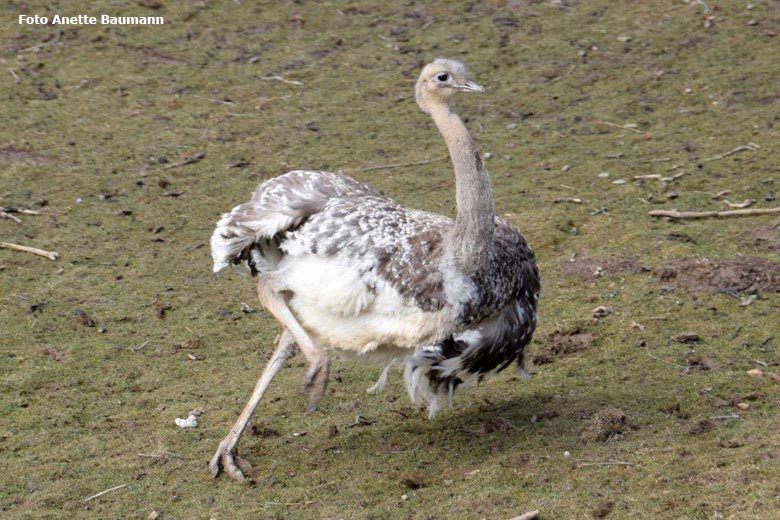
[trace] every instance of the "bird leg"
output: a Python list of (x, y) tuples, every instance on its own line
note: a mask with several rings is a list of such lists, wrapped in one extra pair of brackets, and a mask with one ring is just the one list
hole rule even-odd
[(245, 481), (244, 475), (238, 466), (246, 462), (237, 455), (237, 446), (241, 436), (270, 382), (283, 366), (287, 360), (296, 353), (294, 339), (286, 329), (282, 334), (275, 350), (256, 385), (250, 398), (238, 419), (229, 433), (221, 443), (209, 464), (212, 478), (216, 478), (223, 468), (229, 477), (237, 481)]
[(312, 413), (318, 410), (320, 402), (325, 392), (329, 377), (330, 363), (330, 359), (324, 357), (310, 364), (304, 377), (303, 390), (309, 392), (309, 403), (307, 407), (306, 413)]
[(300, 324), (290, 310), (282, 293), (284, 289), (283, 284), (272, 272), (261, 276), (258, 285), (258, 294), (261, 302), (270, 313), (289, 331), (298, 347), (310, 363), (305, 375), (303, 387), (310, 392), (307, 413), (312, 413), (318, 409), (320, 401), (324, 394), (329, 376), (330, 362), (323, 350), (317, 346)]

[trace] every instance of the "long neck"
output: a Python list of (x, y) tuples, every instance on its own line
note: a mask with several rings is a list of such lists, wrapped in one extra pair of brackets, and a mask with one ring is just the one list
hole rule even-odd
[(457, 266), (465, 273), (474, 273), (488, 266), (493, 250), (495, 209), (489, 177), (481, 159), (479, 151), (467, 128), (457, 114), (451, 112), (446, 104), (442, 103), (430, 107), (431, 116), (445, 140), (454, 166), (456, 181), (457, 214), (454, 227), (446, 245)]

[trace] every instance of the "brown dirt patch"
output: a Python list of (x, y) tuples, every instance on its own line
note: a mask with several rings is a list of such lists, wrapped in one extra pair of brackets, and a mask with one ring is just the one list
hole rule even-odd
[(661, 281), (672, 284), (679, 288), (692, 292), (702, 292), (706, 293), (721, 292), (740, 292), (752, 294), (758, 292), (780, 292), (780, 265), (758, 257), (742, 257), (729, 259), (712, 259), (708, 258), (675, 260), (666, 268), (657, 273)]
[(44, 164), (49, 162), (49, 157), (31, 151), (18, 148), (11, 146), (0, 148), (0, 156), (10, 162), (27, 162), (36, 165)]
[(642, 268), (635, 259), (628, 257), (611, 256), (609, 257), (599, 257), (584, 256), (576, 258), (573, 262), (568, 262), (560, 269), (564, 275), (576, 275), (586, 280), (593, 280), (607, 276), (613, 276), (620, 273), (627, 273), (629, 274), (641, 272)]
[(534, 358), (534, 364), (538, 365), (552, 363), (554, 359), (564, 357), (590, 348), (596, 338), (594, 334), (577, 328), (576, 330), (567, 332), (557, 331), (551, 334), (548, 342), (539, 350)]
[(700, 420), (697, 424), (690, 428), (689, 433), (692, 435), (698, 435), (710, 432), (717, 428), (717, 424), (711, 420), (707, 419), (705, 420)]
[(763, 250), (780, 251), (780, 223), (775, 223), (760, 227), (754, 231), (748, 234), (744, 241), (745, 245), (758, 248)]
[(584, 442), (603, 442), (609, 439), (618, 439), (631, 430), (631, 426), (628, 424), (626, 415), (622, 410), (613, 407), (609, 407), (602, 410), (590, 418), (586, 427), (581, 434), (581, 440)]
[(604, 518), (609, 515), (612, 511), (614, 506), (614, 502), (610, 500), (602, 500), (597, 504), (592, 513), (593, 518)]

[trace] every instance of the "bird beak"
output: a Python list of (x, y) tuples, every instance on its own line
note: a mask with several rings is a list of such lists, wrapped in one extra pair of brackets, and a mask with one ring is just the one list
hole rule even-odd
[(469, 92), (485, 93), (485, 88), (471, 81), (469, 81), (464, 84), (459, 86), (459, 89)]

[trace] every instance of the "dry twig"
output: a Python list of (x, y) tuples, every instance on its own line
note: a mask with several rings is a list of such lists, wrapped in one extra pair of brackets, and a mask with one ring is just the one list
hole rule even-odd
[(755, 143), (751, 142), (745, 145), (739, 146), (733, 149), (723, 153), (715, 155), (709, 158), (704, 159), (704, 161), (710, 161), (722, 159), (739, 152), (746, 151), (755, 151), (761, 149), (761, 146)]
[(99, 497), (104, 495), (108, 493), (128, 486), (128, 484), (124, 484), (117, 486), (107, 489), (89, 497), (83, 500), (85, 503), (91, 500)]
[[(646, 346), (645, 349), (646, 352), (649, 357), (658, 361), (660, 361), (679, 369), (685, 369), (686, 367), (674, 363), (667, 360), (654, 355), (650, 352), (649, 347)], [(657, 318), (649, 318), (652, 319), (659, 319)], [(664, 320), (667, 318), (660, 318)]]
[(169, 169), (182, 166), (193, 164), (198, 162), (205, 158), (207, 154), (200, 152), (191, 157), (179, 162), (168, 165), (163, 169)]
[(8, 207), (0, 206), (0, 217), (15, 221), (17, 223), (22, 223), (21, 219), (15, 216), (14, 213), (26, 214), (31, 215), (40, 215), (41, 213), (37, 211), (21, 208), (17, 208), (12, 206)]
[(634, 176), (633, 179), (641, 181), (644, 180), (658, 180), (669, 183), (685, 175), (683, 171), (672, 176), (666, 177), (659, 174), (649, 174)]
[(739, 419), (741, 415), (734, 413), (732, 414), (723, 415), (717, 416), (713, 416), (709, 418), (712, 420), (726, 420)]
[(780, 213), (780, 207), (776, 208), (760, 208), (722, 211), (694, 211), (682, 212), (675, 210), (652, 210), (647, 214), (654, 217), (667, 217), (675, 219), (692, 219), (716, 217), (718, 218), (727, 217), (773, 214)]
[(315, 501), (305, 501), (301, 502), (264, 502), (261, 504), (265, 505), (284, 506), (290, 507), (310, 505), (315, 503)]
[(9, 67), (7, 69), (14, 78), (16, 84), (20, 83), (21, 81), (21, 80), (17, 74), (15, 73), (14, 69), (13, 69)]
[(618, 124), (606, 121), (593, 121), (594, 124), (603, 125), (630, 131), (641, 135), (643, 132), (637, 129), (630, 126)]
[(54, 261), (59, 257), (59, 252), (51, 252), (37, 248), (14, 244), (10, 243), (0, 242), (0, 249), (6, 249), (30, 253), (48, 258)]
[(578, 464), (578, 467), (603, 466), (616, 465), (631, 466), (635, 466), (636, 464), (632, 462), (614, 460), (610, 460), (605, 462), (583, 462)]
[(582, 204), (587, 201), (579, 198), (567, 197), (560, 197), (562, 198), (558, 198), (553, 201), (555, 203), (567, 203)]
[(299, 86), (304, 86), (303, 82), (295, 80), (289, 80), (277, 75), (273, 76), (268, 76), (259, 78), (262, 80), (269, 81), (269, 80), (278, 81), (288, 84)]
[(514, 517), (510, 520), (536, 520), (540, 518), (540, 512), (537, 510), (533, 510), (535, 511), (530, 511), (516, 517)]
[(724, 203), (733, 209), (743, 209), (747, 208), (752, 205), (755, 201), (754, 199), (747, 199), (741, 203), (732, 203), (726, 199), (724, 199)]
[(149, 338), (137, 347), (128, 347), (129, 350), (134, 353), (139, 351), (145, 347), (149, 344), (151, 340)]
[(22, 223), (21, 219), (20, 219), (14, 215), (13, 215), (2, 210), (0, 210), (0, 217), (12, 220), (17, 223)]

